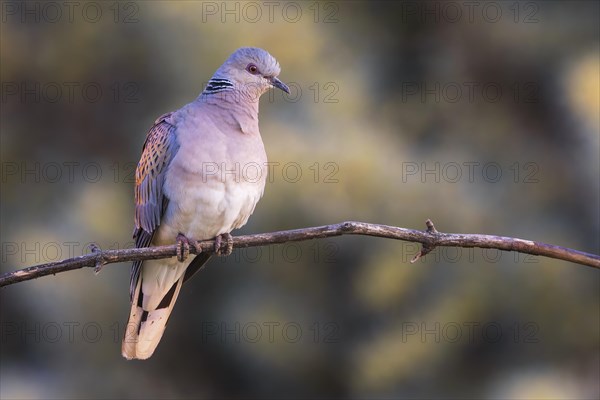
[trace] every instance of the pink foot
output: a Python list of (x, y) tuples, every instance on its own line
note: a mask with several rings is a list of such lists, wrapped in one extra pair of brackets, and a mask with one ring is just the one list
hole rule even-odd
[(179, 233), (176, 238), (176, 245), (177, 243), (176, 252), (178, 261), (181, 262), (185, 261), (189, 255), (190, 251), (190, 241), (186, 236), (181, 233)]
[(225, 233), (215, 237), (215, 241), (214, 250), (216, 255), (221, 256), (227, 256), (231, 254), (233, 249), (233, 239), (230, 233)]

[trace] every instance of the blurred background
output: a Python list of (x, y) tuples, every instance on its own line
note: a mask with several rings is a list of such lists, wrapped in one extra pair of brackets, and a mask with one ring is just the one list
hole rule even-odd
[[(263, 197), (247, 226), (233, 234), (274, 231), (355, 220), (421, 229), (430, 217), (440, 231), (515, 236), (600, 254), (599, 153), (600, 107), (599, 4), (595, 2), (335, 2), (26, 2), (1, 2), (1, 272), (88, 253), (91, 241), (105, 249), (130, 247), (133, 222), (133, 175), (147, 131), (156, 117), (194, 100), (218, 66), (239, 46), (265, 47), (281, 63), (281, 79), (292, 87), (292, 93), (272, 92), (261, 99), (261, 131), (273, 169)], [(2, 398), (290, 398), (597, 398), (600, 394), (600, 271), (563, 261), (481, 249), (438, 249), (413, 265), (408, 262), (419, 249), (416, 244), (364, 237), (341, 237), (324, 240), (236, 251), (228, 258), (216, 259), (184, 287), (157, 352), (146, 362), (127, 362), (120, 356), (120, 343), (129, 308), (129, 264), (108, 265), (96, 276), (86, 268), (0, 289), (0, 394)]]

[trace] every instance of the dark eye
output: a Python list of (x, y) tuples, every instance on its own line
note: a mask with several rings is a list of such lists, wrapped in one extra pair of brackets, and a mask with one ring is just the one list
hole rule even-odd
[(254, 64), (250, 63), (252, 64), (248, 64), (248, 66), (246, 68), (247, 71), (254, 75), (258, 74), (259, 72), (258, 67)]

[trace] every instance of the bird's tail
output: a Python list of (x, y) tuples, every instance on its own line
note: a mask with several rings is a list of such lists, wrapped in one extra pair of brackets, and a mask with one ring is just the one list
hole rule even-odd
[(152, 355), (161, 339), (167, 323), (182, 286), (188, 279), (202, 268), (210, 258), (210, 254), (203, 253), (196, 256), (189, 263), (179, 263), (173, 260), (171, 265), (164, 265), (164, 262), (157, 262), (151, 259), (139, 266), (139, 273), (132, 275), (135, 280), (135, 289), (131, 298), (131, 309), (122, 344), (122, 355), (128, 359), (147, 359)]
[(152, 355), (160, 341), (184, 280), (183, 274), (172, 286), (155, 309), (149, 311), (143, 309), (142, 277), (140, 273), (131, 306), (130, 314), (122, 344), (122, 356), (130, 360), (133, 359), (147, 359)]

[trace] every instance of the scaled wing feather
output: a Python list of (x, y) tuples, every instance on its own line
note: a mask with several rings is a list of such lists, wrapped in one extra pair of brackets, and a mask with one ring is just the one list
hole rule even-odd
[[(172, 113), (167, 113), (158, 118), (149, 131), (143, 147), (141, 158), (136, 169), (135, 196), (135, 226), (133, 236), (137, 248), (150, 246), (154, 232), (160, 224), (161, 218), (168, 204), (168, 199), (163, 193), (163, 187), (167, 168), (179, 148), (175, 136), (175, 127), (171, 120)], [(138, 277), (140, 272), (142, 261), (135, 261), (132, 267), (130, 285), (130, 297), (133, 298)]]

